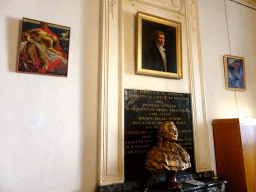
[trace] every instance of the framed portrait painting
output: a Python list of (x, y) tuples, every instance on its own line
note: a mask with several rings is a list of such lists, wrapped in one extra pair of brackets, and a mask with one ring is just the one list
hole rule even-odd
[(245, 68), (244, 57), (241, 57), (229, 55), (224, 55), (224, 63), (225, 75), (225, 79), (226, 89), (236, 91), (245, 91), (246, 89), (246, 81)]
[(182, 78), (182, 53), (181, 46), (181, 23), (150, 15), (144, 13), (138, 12), (137, 15), (137, 53), (136, 74), (178, 79)]
[(23, 18), (21, 32), (20, 36), (18, 58), (17, 71), (27, 73), (42, 74), (62, 76), (66, 77), (68, 72), (68, 58), (69, 48), (70, 32), (70, 28), (68, 27), (30, 19), (26, 18)]

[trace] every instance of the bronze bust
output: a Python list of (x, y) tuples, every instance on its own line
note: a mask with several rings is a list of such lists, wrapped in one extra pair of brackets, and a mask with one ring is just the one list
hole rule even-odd
[(146, 169), (153, 171), (167, 170), (170, 174), (172, 178), (169, 178), (169, 189), (180, 188), (181, 188), (181, 184), (176, 180), (175, 172), (178, 171), (184, 170), (191, 167), (190, 158), (189, 154), (179, 145), (175, 143), (177, 141), (178, 137), (178, 132), (177, 128), (172, 121), (168, 121), (161, 124), (158, 131), (158, 141), (157, 146), (154, 146), (147, 154), (145, 164)]

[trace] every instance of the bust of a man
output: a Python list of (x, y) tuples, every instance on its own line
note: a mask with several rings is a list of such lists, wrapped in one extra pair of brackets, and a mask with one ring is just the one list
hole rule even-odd
[[(165, 122), (160, 125), (158, 132), (158, 141), (157, 146), (154, 146), (147, 154), (145, 164), (146, 169), (150, 170), (151, 171), (157, 171), (166, 170), (174, 175), (174, 176), (176, 180), (175, 173), (177, 171), (179, 171), (184, 170), (191, 167), (190, 158), (189, 154), (179, 145), (175, 143), (177, 141), (178, 137), (178, 132), (177, 128), (172, 121), (168, 121), (170, 122)], [(181, 185), (176, 181), (171, 181), (172, 185), (176, 185), (176, 187), (181, 188)], [(169, 187), (172, 188), (174, 187)]]

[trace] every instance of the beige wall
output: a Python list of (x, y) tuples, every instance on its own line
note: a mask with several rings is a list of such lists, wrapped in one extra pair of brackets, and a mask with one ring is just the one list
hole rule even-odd
[[(202, 52), (203, 72), (205, 92), (207, 117), (210, 139), (212, 137), (212, 128), (211, 123), (213, 119), (224, 118), (244, 118), (248, 116), (256, 117), (256, 100), (254, 99), (256, 95), (256, 90), (255, 86), (256, 80), (256, 58), (255, 54), (256, 50), (256, 11), (249, 8), (228, 0), (219, 0), (215, 1), (207, 0), (200, 0), (199, 3), (200, 28), (202, 47)], [(245, 68), (247, 88), (246, 92), (230, 91), (225, 89), (223, 57), (226, 54), (245, 57)], [(212, 153), (212, 160), (214, 163), (214, 150), (212, 138), (210, 149)]]
[[(197, 75), (203, 77), (204, 89), (204, 95), (206, 106), (206, 118), (207, 124), (205, 127), (208, 133), (206, 136), (209, 141), (210, 164), (211, 170), (215, 170), (215, 162), (211, 123), (214, 118), (233, 118), (238, 117), (243, 118), (247, 116), (255, 116), (256, 102), (253, 98), (256, 93), (255, 87), (252, 85), (255, 83), (256, 59), (255, 55), (256, 47), (256, 38), (255, 34), (256, 24), (256, 11), (249, 8), (228, 0), (219, 0), (215, 1), (209, 0), (198, 0), (199, 10), (199, 20), (201, 43), (202, 69), (202, 73)], [(135, 27), (135, 16), (137, 11), (141, 11), (147, 13), (173, 20), (178, 20), (176, 15), (167, 11), (156, 8), (143, 4), (132, 1), (126, 0), (124, 4), (124, 24), (125, 54), (124, 87), (128, 88), (180, 92), (190, 93), (190, 72), (187, 50), (186, 28), (183, 24), (183, 32), (182, 36), (183, 40), (183, 66), (184, 78), (180, 80), (167, 79), (154, 77), (140, 76), (134, 74), (134, 66), (136, 62), (134, 47), (135, 47), (135, 37), (134, 33)], [(228, 54), (245, 57), (247, 82), (247, 92), (239, 92), (229, 91), (225, 89), (223, 58), (224, 54)], [(205, 135), (199, 131), (199, 137), (205, 137)], [(179, 17), (181, 23), (183, 22), (182, 17)], [(204, 154), (200, 154), (202, 158)]]
[[(90, 0), (58, 0), (52, 1), (30, 0), (0, 0), (0, 29), (1, 33), (0, 40), (1, 49), (0, 54), (0, 192), (42, 192), (53, 191), (66, 192), (77, 191), (90, 192), (95, 191), (97, 179), (97, 168), (99, 117), (99, 98), (100, 60), (99, 56), (100, 44), (100, 1)], [(206, 106), (207, 128), (208, 132), (211, 168), (215, 169), (211, 124), (212, 119), (252, 116), (256, 116), (255, 85), (256, 57), (254, 53), (256, 52), (256, 11), (227, 0), (199, 0), (199, 19), (202, 50), (202, 75), (204, 83)], [(71, 27), (71, 39), (69, 61), (69, 73), (67, 78), (17, 73), (15, 72), (16, 64), (19, 28), (22, 17), (45, 21)], [(123, 0), (124, 35), (124, 70), (123, 77), (124, 88), (142, 89), (177, 92), (190, 92), (189, 81), (189, 65), (188, 67), (186, 45), (184, 45), (184, 80), (174, 80), (134, 75), (134, 20), (133, 15), (137, 9), (164, 17), (171, 17), (176, 15), (152, 8), (134, 4), (127, 0)], [(247, 82), (247, 92), (242, 92), (225, 91), (224, 78), (224, 73), (222, 57), (225, 53), (245, 57)]]
[[(112, 74), (111, 78), (117, 76), (123, 78), (123, 88), (151, 90), (158, 91), (167, 91), (191, 93), (192, 103), (194, 134), (195, 148), (196, 170), (200, 171), (215, 170), (215, 162), (212, 131), (212, 127), (211, 123), (214, 118), (225, 118), (253, 116), (254, 105), (253, 101), (243, 99), (239, 100), (239, 95), (249, 96), (253, 89), (248, 87), (247, 92), (241, 92), (227, 91), (225, 87), (224, 78), (223, 55), (228, 54), (233, 54), (232, 48), (238, 48), (242, 43), (250, 49), (254, 49), (254, 36), (249, 37), (249, 42), (245, 39), (246, 34), (245, 30), (253, 33), (255, 29), (255, 21), (252, 19), (255, 13), (253, 9), (248, 10), (249, 8), (230, 1), (199, 1), (199, 10), (198, 12), (196, 2), (191, 0), (170, 2), (169, 3), (174, 5), (178, 2), (185, 2), (184, 6), (186, 10), (186, 17), (174, 11), (167, 10), (165, 6), (168, 2), (159, 2), (148, 0), (126, 0), (117, 2), (123, 7), (121, 20), (119, 24), (123, 27), (123, 32), (118, 42), (122, 44), (123, 52), (123, 61), (118, 64), (125, 67), (123, 72), (118, 74)], [(136, 52), (136, 15), (138, 11), (181, 22), (182, 28), (182, 50), (183, 72), (183, 79), (170, 79), (139, 75), (135, 75)], [(123, 181), (122, 172), (122, 167), (120, 170), (120, 162), (124, 161), (122, 155), (123, 151), (119, 149), (123, 144), (119, 142), (123, 139), (122, 131), (122, 127), (114, 126), (109, 126), (111, 121), (118, 122), (117, 118), (110, 118), (112, 104), (104, 114), (108, 117), (102, 127), (101, 132), (104, 136), (101, 145), (101, 170), (102, 176), (100, 180), (101, 184), (109, 184)], [(110, 69), (117, 67), (117, 63), (109, 62), (102, 62), (106, 73), (111, 73)], [(105, 85), (104, 88), (107, 93), (112, 91), (112, 84), (110, 79), (104, 80)], [(106, 46), (109, 58), (116, 58), (117, 56), (111, 53), (116, 50), (111, 47)], [(112, 25), (105, 27), (106, 31), (117, 30), (117, 26)], [(232, 21), (242, 21), (244, 28), (236, 24), (232, 26)], [(115, 16), (109, 17), (109, 21), (118, 19), (116, 10), (114, 10)], [(106, 102), (118, 100), (110, 97), (106, 94)], [(115, 136), (119, 135), (120, 141), (117, 136), (111, 140), (113, 133)], [(249, 67), (254, 71), (254, 66), (249, 64)], [(110, 4), (106, 8), (112, 10)], [(111, 37), (105, 39), (111, 42)], [(236, 5), (238, 10), (233, 10)], [(248, 81), (253, 82), (253, 79), (249, 79)], [(254, 56), (248, 55), (250, 59)], [(249, 108), (244, 107), (246, 103)], [(237, 12), (241, 12), (238, 17)]]

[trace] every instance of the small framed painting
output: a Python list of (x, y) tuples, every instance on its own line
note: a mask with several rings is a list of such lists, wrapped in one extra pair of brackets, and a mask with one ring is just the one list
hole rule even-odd
[(53, 24), (41, 21), (34, 20), (26, 18), (23, 18), (19, 45), (18, 60), (17, 71), (27, 73), (42, 74), (62, 76), (67, 77), (68, 69), (68, 57), (69, 49), (70, 29), (69, 27)]
[(226, 89), (236, 91), (245, 91), (246, 89), (246, 81), (245, 68), (244, 57), (241, 57), (229, 55), (224, 55), (224, 63), (225, 75), (225, 79)]
[(181, 23), (174, 21), (139, 12), (137, 14), (137, 57), (136, 74), (143, 75), (162, 77), (176, 79), (182, 79), (182, 59), (181, 52), (182, 54), (181, 43)]

